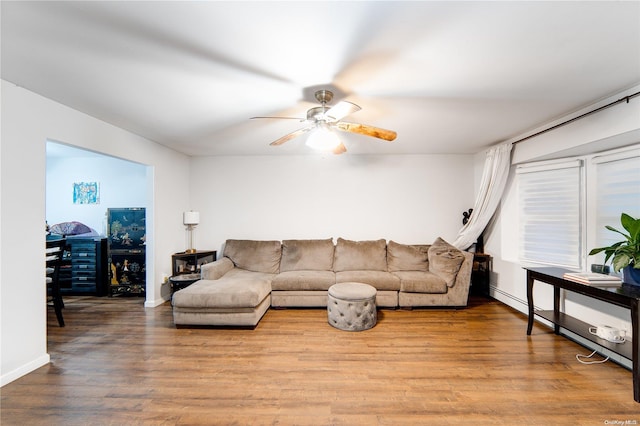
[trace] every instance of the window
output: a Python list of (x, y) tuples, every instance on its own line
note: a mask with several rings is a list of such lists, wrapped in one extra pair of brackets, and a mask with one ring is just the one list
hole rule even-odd
[[(621, 230), (620, 217), (622, 211), (634, 217), (640, 217), (640, 144), (630, 147), (576, 158), (520, 165), (516, 170), (517, 175), (519, 214), (519, 257), (521, 262), (560, 266), (573, 269), (584, 269), (589, 248), (605, 246), (621, 240), (621, 236), (606, 229), (606, 224)], [(605, 255), (601, 254), (589, 260), (595, 263), (603, 261)]]
[(582, 160), (569, 160), (567, 161), (519, 166), (516, 171), (518, 175), (518, 191), (520, 211), (520, 259), (526, 263), (539, 263), (580, 269), (582, 264), (583, 192)]
[(606, 229), (604, 225), (610, 225), (619, 230), (623, 230), (620, 224), (620, 216), (623, 212), (635, 217), (640, 217), (640, 149), (621, 151), (611, 154), (593, 156), (592, 163), (595, 167), (595, 240), (595, 246), (599, 247), (612, 244), (621, 239), (620, 235)]

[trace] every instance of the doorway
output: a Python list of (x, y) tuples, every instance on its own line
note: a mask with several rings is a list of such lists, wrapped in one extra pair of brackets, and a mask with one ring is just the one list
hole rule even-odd
[[(87, 227), (91, 232), (85, 235), (107, 238), (107, 212), (109, 208), (142, 207), (150, 214), (153, 186), (151, 182), (152, 176), (149, 166), (55, 141), (46, 141), (46, 168), (45, 203), (46, 221), (49, 226), (77, 222)], [(153, 298), (152, 284), (153, 269), (148, 260), (152, 257), (150, 251), (146, 249), (146, 296)], [(147, 220), (147, 234), (152, 233), (152, 222)], [(83, 187), (91, 193), (82, 192)]]

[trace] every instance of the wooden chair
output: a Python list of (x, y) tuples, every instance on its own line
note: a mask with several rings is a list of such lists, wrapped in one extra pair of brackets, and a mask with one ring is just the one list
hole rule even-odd
[(60, 290), (59, 275), (61, 265), (66, 241), (63, 239), (58, 239), (56, 240), (50, 240), (46, 241), (46, 276), (47, 294), (50, 298), (55, 311), (58, 322), (61, 327), (65, 327), (62, 311), (64, 304)]

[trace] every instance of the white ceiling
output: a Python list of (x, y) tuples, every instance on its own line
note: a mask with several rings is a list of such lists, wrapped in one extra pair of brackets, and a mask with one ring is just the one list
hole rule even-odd
[(255, 115), (281, 115), (302, 117), (311, 104), (314, 87), (332, 88), (364, 109), (347, 118), (351, 121), (398, 131), (398, 138), (392, 144), (365, 136), (339, 133), (351, 154), (475, 153), (640, 83), (640, 1), (568, 2), (372, 2), (242, 2), (203, 1), (199, 2), (19, 2), (1, 1), (1, 30), (2, 78), (44, 96), (190, 155), (274, 155), (310, 152), (301, 136), (278, 148), (268, 143), (305, 125), (294, 120), (249, 120)]

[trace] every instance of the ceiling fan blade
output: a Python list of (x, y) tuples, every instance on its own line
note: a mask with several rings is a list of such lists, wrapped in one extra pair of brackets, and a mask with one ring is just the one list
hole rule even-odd
[(290, 117), (272, 116), (257, 116), (253, 117), (250, 117), (250, 119), (293, 119), (301, 121), (304, 121), (305, 119), (297, 117)]
[(338, 121), (342, 118), (359, 111), (361, 107), (353, 103), (346, 101), (340, 101), (335, 105), (325, 112), (325, 116), (332, 118), (334, 121)]
[(271, 146), (277, 146), (281, 145), (286, 142), (311, 130), (315, 128), (315, 126), (307, 126), (309, 127), (302, 128), (288, 134), (270, 143)]
[(367, 125), (360, 124), (354, 123), (342, 122), (338, 122), (333, 125), (342, 131), (355, 133), (374, 137), (388, 141), (394, 141), (397, 135), (395, 131), (388, 130)]
[(337, 155), (345, 153), (347, 150), (343, 143), (340, 143), (335, 149), (334, 147), (333, 153)]

